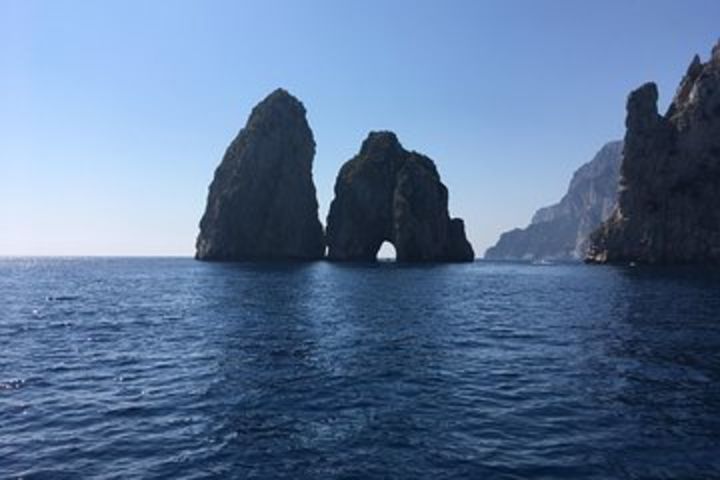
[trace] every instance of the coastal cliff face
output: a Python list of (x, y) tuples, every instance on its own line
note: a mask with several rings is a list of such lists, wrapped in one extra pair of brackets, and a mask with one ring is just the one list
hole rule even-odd
[(628, 98), (624, 158), (621, 170), (621, 185), (618, 206), (609, 219), (592, 236), (587, 261), (600, 263), (631, 262), (654, 264), (695, 263), (720, 263), (720, 149), (720, 42), (713, 50), (711, 59), (703, 64), (697, 56), (693, 59), (666, 114), (661, 116), (657, 109), (658, 92), (655, 84), (649, 83), (632, 92)]
[(612, 212), (616, 204), (619, 173), (622, 156), (622, 141), (613, 141), (604, 145), (591, 161), (585, 164), (574, 173), (567, 192), (558, 204), (542, 208), (535, 213), (529, 226), (523, 229), (518, 228), (502, 234), (497, 244), (486, 251), (484, 258), (494, 260), (552, 260), (577, 261), (584, 258), (588, 244), (589, 236)]
[(318, 217), (318, 204), (312, 177), (312, 164), (315, 151), (315, 144), (303, 104), (283, 89), (277, 89), (254, 108), (245, 126), (229, 146), (215, 174), (209, 189), (206, 209), (200, 223), (200, 231), (196, 245), (196, 258), (204, 260), (289, 259), (315, 259), (323, 257), (325, 249), (323, 230)]
[(423, 155), (403, 149), (396, 136), (390, 132), (372, 132), (363, 143), (360, 152), (342, 166), (335, 183), (335, 197), (331, 205), (327, 222), (328, 257), (332, 260), (374, 261), (383, 240), (394, 244), (397, 261), (474, 261), (474, 252), (466, 238), (462, 219), (450, 219), (448, 212), (448, 191), (441, 181), (433, 160)]

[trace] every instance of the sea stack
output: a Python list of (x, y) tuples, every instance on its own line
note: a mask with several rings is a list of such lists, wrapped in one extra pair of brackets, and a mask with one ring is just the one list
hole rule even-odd
[(245, 126), (228, 147), (209, 188), (206, 210), (200, 222), (200, 231), (196, 245), (196, 259), (224, 261), (285, 259), (308, 260), (323, 258), (325, 249), (322, 226), (319, 220), (316, 192), (312, 177), (312, 164), (315, 152), (315, 142), (306, 118), (306, 112), (302, 103), (283, 89), (277, 89), (254, 108)]
[(597, 263), (695, 264), (720, 263), (720, 43), (713, 49), (711, 59), (705, 64), (695, 55), (666, 114), (660, 115), (657, 109), (658, 92), (655, 83), (646, 84), (631, 93), (627, 101), (626, 133), (618, 205), (612, 215), (592, 236), (587, 261)]
[(623, 145), (621, 141), (615, 141), (605, 144), (590, 162), (584, 164), (574, 173), (567, 192), (559, 203), (539, 209), (534, 215), (530, 224), (525, 229), (517, 228), (503, 233), (496, 245), (487, 250), (484, 258), (491, 260), (535, 261), (542, 260), (565, 261), (582, 261), (586, 255), (590, 234), (600, 226), (611, 214), (617, 203), (617, 194)]
[(474, 252), (465, 235), (462, 219), (450, 219), (448, 212), (448, 190), (441, 181), (432, 159), (418, 153), (406, 151), (392, 132), (370, 132), (357, 155), (342, 166), (335, 183), (335, 197), (331, 205), (327, 221), (328, 258), (337, 261), (374, 261), (384, 240), (392, 243), (396, 251), (396, 260), (400, 262), (458, 262), (474, 260)]

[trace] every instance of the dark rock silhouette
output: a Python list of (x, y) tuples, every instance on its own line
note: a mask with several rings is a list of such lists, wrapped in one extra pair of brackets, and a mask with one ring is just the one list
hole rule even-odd
[(335, 183), (335, 195), (327, 220), (328, 257), (332, 260), (374, 261), (383, 240), (394, 244), (397, 261), (406, 262), (433, 261), (473, 261), (474, 253), (465, 235), (462, 219), (450, 219), (448, 212), (448, 190), (442, 183), (433, 161), (424, 155), (404, 150), (396, 136), (390, 132), (371, 132), (362, 145), (360, 152), (342, 166)]
[(289, 259), (317, 259), (323, 257), (325, 249), (322, 226), (318, 217), (318, 205), (311, 172), (315, 146), (312, 132), (306, 120), (305, 109), (301, 102), (284, 90), (278, 88), (254, 108), (245, 126), (229, 146), (215, 174), (209, 189), (206, 209), (201, 221), (196, 247), (196, 258), (204, 260)]
[(590, 234), (606, 220), (616, 206), (619, 172), (622, 156), (622, 141), (616, 141), (605, 144), (591, 161), (585, 164), (574, 173), (567, 192), (559, 203), (538, 210), (533, 217), (530, 225), (523, 229), (517, 228), (502, 234), (497, 244), (486, 251), (484, 258), (494, 260), (547, 260), (578, 261), (583, 259), (586, 253)]
[(720, 263), (720, 42), (713, 50), (711, 59), (704, 65), (697, 56), (693, 59), (666, 114), (662, 117), (657, 110), (658, 93), (655, 84), (649, 83), (632, 92), (628, 98), (624, 155), (618, 206), (611, 216), (591, 238), (591, 246), (586, 260), (590, 262), (633, 262), (655, 264), (694, 263)]

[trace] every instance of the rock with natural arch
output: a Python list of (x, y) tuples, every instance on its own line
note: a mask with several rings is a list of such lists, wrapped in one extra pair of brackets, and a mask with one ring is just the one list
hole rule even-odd
[(450, 219), (448, 212), (448, 190), (442, 182), (433, 161), (420, 153), (405, 151), (393, 132), (371, 132), (362, 145), (360, 152), (342, 166), (335, 183), (335, 197), (331, 205), (327, 221), (328, 259), (340, 261), (374, 261), (384, 240), (395, 246), (397, 262), (458, 262), (474, 260), (474, 252), (465, 235), (464, 224), (461, 219)]

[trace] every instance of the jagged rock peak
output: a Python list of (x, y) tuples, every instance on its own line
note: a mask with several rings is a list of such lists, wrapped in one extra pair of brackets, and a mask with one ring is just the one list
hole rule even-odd
[(711, 55), (711, 61), (715, 63), (720, 63), (720, 40), (719, 38), (717, 42), (715, 45), (712, 50)]
[[(686, 78), (693, 79), (697, 78), (697, 77), (702, 70), (702, 62), (699, 55), (695, 53), (686, 73)], [(717, 46), (714, 48), (718, 48)]]
[(691, 263), (720, 263), (720, 182), (720, 45), (715, 45), (710, 61), (702, 63), (698, 57), (693, 59), (666, 114), (662, 116), (657, 114), (657, 88), (650, 83), (633, 92), (628, 98), (624, 158), (621, 170), (621, 189), (616, 210), (592, 237), (587, 262)]
[(304, 116), (306, 112), (305, 108), (302, 102), (283, 88), (277, 88), (266, 97), (258, 104), (253, 108), (253, 113), (273, 108), (286, 111), (293, 114), (299, 114)]
[(362, 143), (360, 155), (375, 160), (383, 160), (383, 157), (378, 157), (377, 154), (381, 152), (385, 152), (389, 154), (399, 154), (403, 149), (395, 133), (390, 131), (371, 131)]
[(313, 134), (307, 122), (304, 105), (285, 90), (278, 88), (253, 108), (246, 125), (231, 143), (214, 175), (209, 191), (206, 210), (200, 223), (200, 233), (197, 240), (196, 258), (206, 260), (293, 259), (315, 259), (323, 257), (325, 249), (322, 226), (319, 221), (315, 186), (312, 179), (312, 165), (315, 149)]
[(700, 57), (696, 54), (690, 64), (685, 75), (681, 81), (674, 98), (668, 110), (668, 116), (671, 117), (689, 101), (693, 85), (702, 71), (703, 67)]
[(278, 88), (272, 92), (256, 105), (253, 108), (246, 125), (245, 130), (250, 130), (258, 128), (262, 128), (270, 130), (282, 122), (301, 123), (306, 121), (306, 110), (302, 102), (284, 89)]
[(370, 132), (363, 143), (358, 154), (342, 166), (335, 183), (335, 196), (328, 215), (327, 228), (328, 257), (332, 260), (374, 261), (382, 243), (387, 240), (395, 246), (397, 261), (473, 261), (474, 253), (470, 244), (466, 239), (462, 220), (449, 218), (447, 188), (442, 183), (433, 161), (422, 154), (405, 150), (394, 133), (386, 131)]
[(658, 96), (658, 90), (655, 83), (650, 82), (643, 85), (630, 93), (627, 102), (626, 128), (630, 129), (645, 130), (653, 128), (661, 118), (658, 112), (657, 106)]

